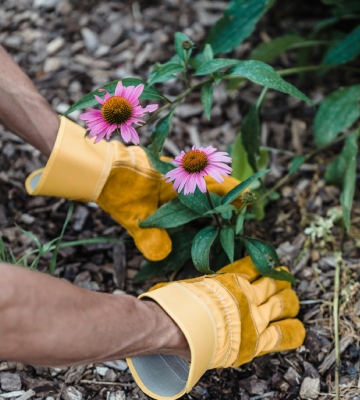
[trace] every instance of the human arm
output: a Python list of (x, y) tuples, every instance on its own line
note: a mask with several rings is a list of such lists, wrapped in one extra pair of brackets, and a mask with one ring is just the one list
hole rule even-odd
[(25, 362), (33, 365), (52, 366), (65, 366), (120, 359), (131, 356), (159, 353), (168, 354), (176, 354), (184, 358), (189, 357), (188, 345), (181, 331), (168, 315), (153, 301), (142, 301), (128, 295), (115, 295), (93, 292), (76, 286), (68, 282), (45, 274), (6, 264), (0, 264), (0, 343), (7, 344), (0, 346), (0, 360)]
[(9, 130), (38, 149), (47, 156), (49, 156), (54, 144), (60, 123), (58, 115), (54, 112), (49, 104), (46, 100), (39, 92), (31, 81), (11, 58), (4, 48), (0, 44), (0, 87), (2, 96), (0, 102), (0, 122)]

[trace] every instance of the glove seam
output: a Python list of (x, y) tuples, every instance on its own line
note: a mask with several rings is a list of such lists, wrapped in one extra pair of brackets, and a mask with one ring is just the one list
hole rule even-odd
[(251, 303), (248, 297), (245, 292), (241, 289), (241, 286), (239, 281), (239, 277), (236, 276), (236, 282), (240, 290), (241, 290), (245, 297), (248, 303), (249, 307), (250, 315), (253, 322), (254, 327), (256, 331), (256, 343), (254, 347), (254, 350), (252, 354), (252, 358), (254, 358), (256, 353), (256, 350), (258, 346), (259, 342), (259, 333), (258, 328), (256, 324), (252, 310)]
[(281, 313), (278, 318), (282, 317), (284, 313), (284, 303), (283, 298), (279, 295), (278, 294), (273, 296), (275, 297), (279, 300), (281, 307)]
[[(225, 365), (230, 355), (233, 340), (232, 337), (232, 326), (231, 321), (229, 316), (229, 312), (225, 302), (217, 291), (209, 285), (204, 282), (200, 283), (204, 285), (209, 289), (217, 296), (224, 308), (225, 309), (227, 324), (229, 327), (229, 334), (228, 334), (230, 342), (230, 345), (225, 356), (225, 359), (222, 364), (222, 368)], [(218, 282), (216, 282), (220, 284), (222, 283)]]
[(277, 351), (280, 346), (280, 345), (282, 341), (282, 331), (278, 325), (275, 325), (275, 327), (278, 332), (278, 339), (273, 351)]
[[(185, 380), (181, 379), (175, 371), (174, 371), (170, 365), (165, 359), (162, 355), (163, 354), (159, 354), (159, 356), (163, 361), (169, 368), (178, 379), (182, 382), (188, 382)], [(184, 370), (186, 372), (187, 372), (185, 368), (179, 363)]]
[(217, 335), (216, 324), (210, 311), (206, 304), (197, 296), (188, 289), (182, 284), (178, 283), (179, 287), (186, 292), (201, 305), (206, 312), (208, 314), (213, 326), (214, 335), (215, 339), (215, 345), (211, 359), (206, 369), (210, 369), (209, 368), (212, 363), (216, 353), (217, 349)]
[[(100, 176), (96, 185), (95, 186), (93, 193), (90, 199), (90, 201), (96, 201), (100, 194), (102, 189), (99, 187), (103, 188), (105, 184), (105, 182), (108, 177), (108, 173), (110, 172), (111, 166), (110, 164), (112, 160), (112, 150), (111, 145), (108, 145), (107, 148), (105, 159), (106, 161), (103, 166)], [(109, 156), (109, 151), (111, 151), (111, 153)]]
[[(112, 168), (115, 169), (119, 169), (121, 168), (129, 170), (135, 172), (144, 177), (147, 178), (155, 180), (159, 180), (159, 176), (152, 171), (138, 168), (139, 167), (132, 167), (125, 164), (127, 163), (117, 162), (113, 164)], [(148, 172), (149, 174), (146, 173)]]

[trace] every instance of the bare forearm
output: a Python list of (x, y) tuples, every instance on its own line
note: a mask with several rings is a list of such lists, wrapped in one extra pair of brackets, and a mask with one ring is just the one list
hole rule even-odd
[(38, 91), (31, 81), (21, 70), (0, 45), (0, 87), (2, 95), (0, 102), (0, 121), (6, 128), (37, 148), (46, 155), (49, 155), (53, 147), (59, 126), (59, 119), (57, 115), (43, 96)]
[(75, 286), (67, 282), (44, 274), (5, 264), (0, 264), (1, 281), (0, 286), (0, 343), (6, 343), (6, 346), (0, 346), (0, 359), (17, 361), (46, 366), (74, 365), (155, 353), (176, 354), (186, 358), (189, 354), (187, 343), (179, 329), (161, 308), (154, 303), (140, 300), (128, 295), (114, 295), (92, 292)]

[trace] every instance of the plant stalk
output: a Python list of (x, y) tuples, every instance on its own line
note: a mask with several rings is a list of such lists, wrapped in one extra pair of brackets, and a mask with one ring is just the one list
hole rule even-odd
[(341, 269), (343, 261), (341, 252), (338, 252), (335, 257), (336, 261), (334, 287), (333, 313), (334, 327), (335, 354), (335, 382), (336, 400), (340, 400), (339, 376), (341, 367), (340, 349), (339, 326), (339, 301), (340, 283)]
[[(218, 214), (214, 213), (216, 214), (213, 214), (214, 217), (217, 225), (220, 230), (222, 229), (222, 225), (220, 220)], [(214, 209), (214, 206), (209, 193), (207, 189), (205, 193), (209, 203), (211, 209)]]

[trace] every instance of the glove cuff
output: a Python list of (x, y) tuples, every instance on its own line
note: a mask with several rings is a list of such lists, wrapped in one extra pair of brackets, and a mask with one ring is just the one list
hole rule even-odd
[(210, 366), (216, 349), (216, 327), (211, 312), (205, 303), (182, 285), (174, 283), (145, 294), (139, 297), (145, 297), (156, 301), (181, 329), (187, 340), (191, 351), (191, 364), (176, 356), (168, 356), (159, 354), (148, 356), (133, 357), (127, 360), (130, 369), (137, 383), (144, 392), (155, 399), (177, 399), (190, 390)]
[(74, 200), (87, 201), (96, 201), (103, 187), (110, 172), (112, 159), (112, 148), (111, 144), (104, 141), (101, 141), (95, 145), (89, 140), (85, 138), (85, 129), (75, 123), (64, 117), (60, 117), (60, 126), (54, 147), (45, 168), (33, 172), (26, 180), (25, 184), (27, 192), (31, 195), (45, 195), (58, 197), (62, 197)]

